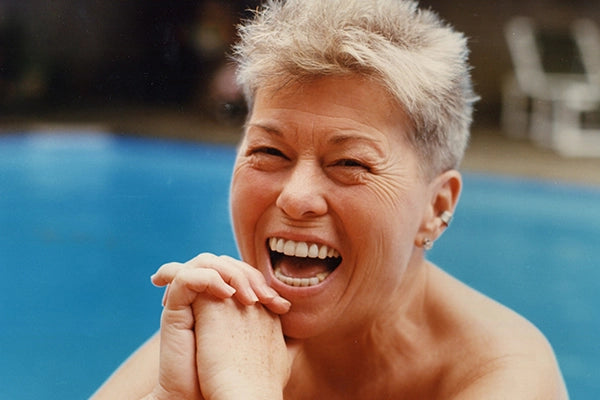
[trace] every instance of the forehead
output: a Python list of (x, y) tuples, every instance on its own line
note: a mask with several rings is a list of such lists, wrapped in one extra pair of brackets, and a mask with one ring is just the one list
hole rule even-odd
[(387, 132), (395, 131), (396, 135), (403, 136), (400, 131), (405, 131), (408, 127), (408, 119), (403, 111), (382, 86), (370, 79), (358, 76), (349, 76), (345, 77), (321, 77), (302, 82), (292, 82), (279, 86), (272, 84), (259, 89), (256, 94), (255, 100), (249, 121), (250, 125), (258, 122), (285, 123), (288, 128), (294, 126), (300, 128), (310, 124), (314, 128), (331, 129), (374, 129)]

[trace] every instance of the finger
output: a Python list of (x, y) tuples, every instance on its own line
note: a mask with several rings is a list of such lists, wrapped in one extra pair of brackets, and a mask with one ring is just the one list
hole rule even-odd
[(175, 277), (177, 273), (181, 270), (185, 268), (185, 264), (176, 262), (172, 262), (164, 264), (151, 276), (151, 280), (154, 285), (159, 286), (164, 286), (170, 283)]
[(242, 304), (247, 305), (252, 305), (260, 300), (254, 290), (249, 278), (254, 273), (258, 272), (248, 265), (240, 262), (233, 262), (237, 260), (227, 256), (218, 256), (208, 253), (203, 253), (186, 263), (186, 266), (198, 268), (208, 268), (217, 271), (225, 282), (236, 289), (236, 293), (234, 297)]
[(192, 269), (184, 270), (177, 276), (182, 275), (182, 279), (185, 279), (187, 288), (191, 289), (199, 293), (207, 292), (216, 297), (222, 299), (228, 298), (232, 296), (236, 293), (236, 289), (224, 281), (219, 273), (213, 269), (203, 268), (198, 269)]
[(267, 305), (273, 302), (277, 298), (282, 299), (276, 291), (268, 285), (262, 273), (257, 269), (244, 262), (228, 256), (222, 256), (222, 258), (238, 268), (244, 271), (247, 279), (258, 298), (262, 304)]
[[(172, 262), (163, 264), (151, 278), (152, 283), (157, 286), (164, 286), (170, 284), (183, 270), (202, 269), (208, 269), (217, 271), (222, 276), (221, 280), (234, 287), (237, 293), (236, 297), (242, 304), (249, 305), (255, 304), (259, 299), (253, 290), (251, 285), (245, 275), (246, 271), (238, 270), (231, 264), (229, 260), (209, 253), (203, 253), (185, 263)], [(212, 275), (210, 277), (212, 283), (217, 283), (216, 277)], [(209, 286), (202, 291), (210, 290)]]
[(169, 284), (174, 279), (178, 272), (184, 269), (197, 268), (210, 268), (217, 267), (219, 263), (219, 257), (210, 253), (202, 253), (184, 263), (176, 262), (171, 262), (163, 264), (151, 277), (153, 283), (158, 286), (163, 286)]
[(169, 285), (166, 297), (167, 298), (165, 306), (172, 309), (178, 309), (190, 306), (199, 293), (208, 293), (217, 298), (222, 299), (229, 298), (236, 292), (234, 288), (227, 284), (215, 270), (204, 268), (199, 268), (195, 269), (181, 269)]
[(291, 308), (291, 303), (286, 299), (280, 296), (278, 296), (268, 303), (261, 303), (272, 312), (276, 314), (284, 314), (288, 312)]
[(227, 256), (218, 256), (208, 253), (202, 253), (184, 264), (175, 262), (163, 264), (151, 278), (154, 285), (163, 286), (169, 284), (181, 270), (196, 268), (207, 268), (216, 270), (222, 277), (225, 282), (236, 289), (235, 298), (241, 303), (245, 305), (252, 305), (259, 301), (265, 305), (273, 303), (276, 311), (273, 312), (284, 312), (280, 304), (286, 304), (281, 299), (274, 301), (278, 296), (278, 293), (268, 286), (264, 278), (260, 272), (246, 263)]
[(160, 342), (160, 355), (158, 385), (154, 388), (157, 399), (174, 392), (183, 398), (201, 398), (199, 384), (197, 376), (194, 352), (195, 348), (194, 319), (192, 308), (188, 307), (177, 309), (164, 308), (161, 317)]

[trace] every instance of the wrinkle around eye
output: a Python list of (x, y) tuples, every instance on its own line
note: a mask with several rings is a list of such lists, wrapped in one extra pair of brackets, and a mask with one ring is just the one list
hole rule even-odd
[(329, 176), (336, 181), (344, 185), (351, 185), (362, 184), (368, 181), (367, 177), (370, 173), (369, 168), (357, 162), (355, 164), (350, 160), (343, 160), (346, 161), (350, 161), (351, 165), (347, 165), (343, 162), (337, 162), (327, 168)]
[(284, 167), (290, 160), (284, 153), (277, 149), (272, 147), (262, 147), (254, 149), (249, 149), (245, 154), (246, 162), (252, 167), (261, 170), (273, 170)]

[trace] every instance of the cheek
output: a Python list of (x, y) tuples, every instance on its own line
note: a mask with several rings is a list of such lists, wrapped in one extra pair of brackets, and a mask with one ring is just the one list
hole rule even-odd
[(353, 216), (349, 219), (358, 232), (364, 232), (361, 236), (374, 235), (378, 239), (382, 237), (389, 241), (392, 237), (396, 237), (401, 233), (405, 234), (410, 231), (417, 231), (419, 224), (419, 216), (422, 211), (419, 189), (409, 185), (403, 185), (397, 182), (376, 185), (365, 186), (350, 196), (346, 196), (346, 200), (339, 203), (344, 204), (345, 210), (343, 214)]
[[(366, 267), (373, 272), (385, 269), (389, 273), (402, 272), (413, 251), (414, 240), (418, 232), (423, 209), (421, 197), (415, 195), (417, 191), (407, 191), (395, 190), (393, 195), (377, 193), (357, 193), (341, 203), (346, 205), (344, 213), (349, 217), (345, 222), (348, 236), (356, 253), (358, 264)], [(386, 269), (392, 267), (392, 272)]]
[(253, 252), (254, 245), (253, 240), (256, 232), (258, 220), (268, 207), (272, 195), (269, 190), (269, 185), (264, 182), (251, 171), (243, 169), (236, 169), (233, 176), (230, 192), (230, 209), (233, 229), (240, 252), (243, 259), (250, 261), (249, 257)]
[(251, 197), (250, 198), (251, 193), (248, 189), (248, 185), (239, 176), (232, 180), (230, 195), (230, 205), (233, 230), (243, 259), (247, 257), (248, 244), (243, 241), (244, 237), (248, 238), (249, 236), (248, 231), (253, 224), (252, 222), (252, 218), (255, 214), (253, 207), (255, 203)]

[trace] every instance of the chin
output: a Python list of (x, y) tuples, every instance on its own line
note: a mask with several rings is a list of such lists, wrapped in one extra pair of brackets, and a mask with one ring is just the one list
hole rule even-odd
[(303, 340), (313, 338), (322, 335), (327, 328), (323, 321), (319, 322), (314, 314), (307, 315), (300, 312), (295, 312), (291, 310), (287, 314), (281, 315), (280, 318), (282, 325), (282, 330), (285, 336), (290, 338)]

